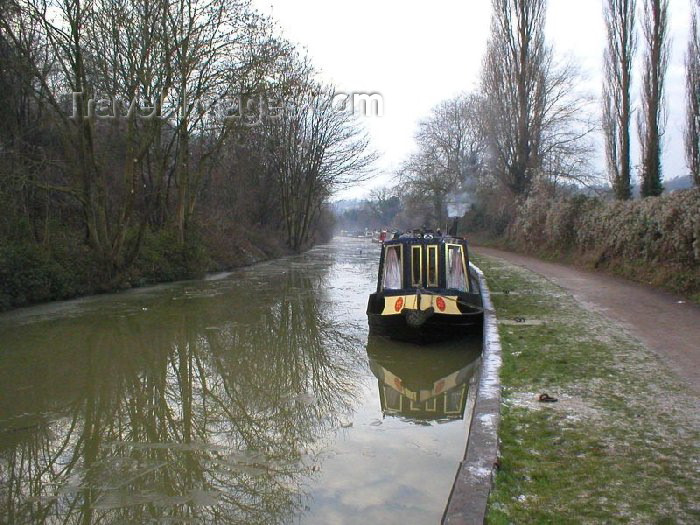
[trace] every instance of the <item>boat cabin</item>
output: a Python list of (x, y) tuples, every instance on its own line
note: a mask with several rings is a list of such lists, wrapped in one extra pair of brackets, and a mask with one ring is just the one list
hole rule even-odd
[(468, 250), (466, 240), (449, 237), (436, 237), (432, 238), (409, 238), (387, 241), (382, 245), (377, 292), (391, 293), (393, 291), (402, 291), (420, 289), (439, 289), (470, 293), (471, 286), (468, 269)]
[(370, 335), (386, 336), (400, 340), (425, 343), (481, 330), (483, 323), (483, 307), (478, 277), (474, 269), (470, 267), (466, 240), (456, 238), (421, 234), (404, 236), (382, 243), (376, 292), (370, 295), (367, 308)]

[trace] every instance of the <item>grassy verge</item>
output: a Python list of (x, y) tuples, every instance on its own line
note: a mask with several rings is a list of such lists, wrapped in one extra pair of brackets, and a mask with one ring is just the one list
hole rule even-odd
[[(696, 488), (700, 486), (700, 419), (698, 397), (686, 390), (653, 354), (601, 314), (586, 310), (559, 287), (527, 270), (481, 256), (474, 261), (485, 271), (499, 318), (503, 350), (502, 386), (503, 395), (500, 466), (489, 502), (488, 523), (576, 523), (623, 522), (646, 523), (697, 523), (700, 519), (700, 497)], [(558, 403), (539, 403), (537, 397), (545, 392), (559, 399)], [(507, 323), (519, 317), (539, 323)]]

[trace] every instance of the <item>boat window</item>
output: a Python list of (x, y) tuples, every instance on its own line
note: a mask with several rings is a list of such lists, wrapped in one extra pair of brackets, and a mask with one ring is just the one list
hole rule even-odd
[(402, 287), (401, 255), (400, 246), (390, 246), (386, 248), (384, 267), (384, 280), (383, 278), (384, 289), (401, 289)]
[(452, 390), (445, 393), (444, 410), (445, 414), (460, 414), (462, 411), (463, 401), (464, 403), (465, 386), (463, 385), (461, 389)]
[(467, 291), (467, 277), (463, 254), (463, 250), (461, 245), (447, 245), (447, 288), (463, 291)]
[(438, 247), (435, 245), (429, 245), (427, 248), (427, 287), (438, 287)]
[(422, 251), (421, 246), (412, 246), (412, 286), (416, 287), (420, 287), (422, 283)]
[(392, 388), (388, 386), (384, 386), (384, 396), (386, 409), (392, 411), (401, 411), (403, 407), (402, 406), (402, 401), (403, 399), (401, 394)]

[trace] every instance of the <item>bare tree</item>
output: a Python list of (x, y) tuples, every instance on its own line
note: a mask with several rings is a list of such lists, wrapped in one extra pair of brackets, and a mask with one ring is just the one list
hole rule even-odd
[(582, 75), (577, 65), (571, 61), (559, 63), (555, 63), (550, 52), (546, 66), (546, 73), (544, 85), (544, 94), (539, 101), (542, 105), (542, 126), (540, 130), (540, 175), (552, 186), (556, 186), (560, 183), (572, 183), (586, 186), (598, 178), (593, 173), (590, 160), (595, 150), (591, 137), (593, 132), (599, 128), (593, 109), (594, 98), (579, 87), (582, 83)]
[[(2, 19), (2, 30), (19, 51), (21, 62), (16, 68), (31, 73), (34, 97), (55, 121), (67, 160), (60, 167), (67, 175), (59, 182), (44, 187), (74, 196), (82, 206), (88, 242), (101, 261), (112, 271), (126, 266), (137, 251), (139, 235), (131, 235), (133, 228), (144, 229), (147, 213), (135, 218), (136, 205), (145, 204), (165, 210), (171, 184), (175, 186), (174, 225), (182, 245), (204, 179), (212, 169), (229, 127), (212, 109), (217, 101), (231, 99), (240, 94), (241, 85), (255, 91), (283, 47), (272, 45), (271, 24), (252, 10), (249, 0), (143, 0), (135, 3), (124, 0), (13, 0), (12, 7), (22, 15), (18, 24)], [(39, 44), (47, 56), (43, 62), (36, 59), (37, 40), (27, 41), (23, 32), (28, 23), (40, 30)], [(141, 118), (144, 106), (155, 113), (155, 118)], [(61, 97), (73, 92), (73, 108)], [(137, 239), (135, 245), (125, 249), (129, 237)], [(145, 188), (157, 194), (152, 201)]]
[[(109, 122), (96, 127), (99, 149), (118, 158), (111, 165), (100, 168), (120, 172), (123, 185), (115, 185), (114, 181), (106, 181), (109, 208), (112, 252), (111, 257), (117, 266), (126, 266), (137, 254), (142, 233), (147, 226), (148, 212), (136, 217), (139, 203), (145, 200), (142, 181), (147, 169), (147, 157), (159, 143), (163, 133), (163, 120), (159, 118), (140, 118), (145, 113), (162, 111), (162, 95), (172, 88), (172, 61), (174, 49), (166, 29), (167, 21), (161, 0), (145, 0), (135, 3), (124, 0), (95, 0), (89, 36), (85, 47), (91, 59), (89, 76), (92, 90), (112, 106), (99, 108), (112, 116)], [(127, 246), (127, 236), (135, 227), (139, 232), (131, 246)]]
[(423, 147), (433, 151), (439, 171), (448, 174), (456, 182), (478, 177), (482, 169), (483, 159), (484, 143), (479, 126), (479, 115), (483, 102), (479, 95), (473, 94), (460, 96), (442, 102), (432, 109), (430, 117), (420, 122), (416, 140)]
[(431, 212), (425, 220), (430, 220), (439, 226), (444, 222), (447, 196), (449, 192), (455, 189), (457, 180), (451, 173), (440, 170), (440, 166), (433, 151), (424, 149), (408, 158), (400, 168), (398, 172), (399, 183), (410, 200), (429, 202)]
[(696, 186), (700, 186), (700, 31), (698, 25), (698, 18), (700, 14), (700, 0), (694, 0), (692, 7), (691, 29), (686, 57), (686, 80), (687, 98), (685, 144), (687, 161), (690, 172)]
[(545, 41), (546, 0), (492, 0), (493, 12), (491, 26), (491, 34), (484, 63), (482, 82), (482, 90), (486, 97), (487, 133), (494, 163), (494, 169), (508, 189), (515, 195), (524, 195), (529, 192), (534, 178), (541, 165), (540, 144), (543, 119), (546, 70), (549, 54)]
[(605, 74), (603, 90), (603, 128), (605, 136), (608, 173), (616, 198), (623, 200), (631, 198), (631, 175), (630, 126), (632, 110), (631, 99), (632, 65), (636, 49), (635, 22), (636, 0), (606, 0), (604, 14), (607, 27), (607, 47), (604, 58), (604, 68)]
[[(108, 194), (108, 160), (99, 152), (100, 136), (95, 118), (91, 117), (95, 110), (96, 80), (100, 75), (94, 64), (110, 58), (95, 53), (96, 28), (100, 6), (92, 0), (19, 0), (11, 5), (20, 15), (16, 23), (3, 23), (4, 33), (17, 51), (17, 60), (13, 67), (31, 77), (32, 96), (43, 109), (45, 117), (52, 120), (62, 147), (62, 162), (54, 166), (61, 175), (41, 184), (44, 189), (69, 195), (78, 201), (82, 208), (87, 240), (99, 260), (110, 274), (122, 264), (123, 232), (126, 225), (123, 221), (111, 222)], [(36, 28), (38, 33), (32, 41), (24, 38), (27, 25)], [(68, 93), (73, 93), (72, 108), (70, 100), (66, 101), (64, 96)]]
[(399, 179), (402, 186), (412, 193), (430, 201), (433, 209), (432, 220), (439, 225), (444, 224), (448, 193), (462, 191), (464, 185), (477, 180), (483, 171), (485, 145), (480, 128), (480, 114), (483, 102), (479, 95), (464, 95), (442, 102), (432, 109), (430, 116), (420, 122), (416, 138), (419, 150), (406, 161), (399, 171)]
[[(269, 65), (278, 56), (271, 49), (279, 50), (270, 36), (267, 20), (251, 11), (250, 0), (178, 0), (168, 4), (167, 31), (174, 44), (172, 69), (174, 94), (173, 103), (175, 109), (173, 122), (176, 139), (176, 160), (174, 172), (177, 192), (175, 211), (175, 222), (180, 243), (184, 242), (185, 234), (194, 211), (202, 181), (212, 167), (212, 161), (224, 143), (229, 128), (211, 111), (218, 101), (241, 96), (247, 98), (254, 93)], [(194, 137), (200, 140), (196, 152), (191, 145)], [(245, 85), (250, 93), (241, 93), (240, 88)], [(244, 82), (242, 77), (248, 78), (249, 82)]]
[(646, 47), (642, 79), (642, 111), (638, 116), (638, 130), (641, 144), (642, 196), (657, 196), (663, 192), (661, 155), (665, 123), (664, 108), (664, 81), (670, 52), (668, 38), (668, 0), (644, 0), (644, 39)]
[[(259, 249), (271, 256), (286, 251), (284, 240), (297, 251), (327, 235), (330, 223), (325, 204), (331, 192), (364, 176), (370, 160), (366, 137), (348, 114), (334, 111), (331, 91), (308, 81), (314, 73), (296, 66), (294, 46), (279, 36), (273, 22), (253, 9), (251, 0), (0, 0), (0, 90), (5, 102), (0, 109), (0, 257), (9, 269), (26, 249), (39, 255), (29, 262), (46, 273), (52, 285), (26, 277), (27, 294), (19, 286), (9, 291), (12, 304), (67, 297), (88, 290), (110, 289), (135, 279), (149, 281), (194, 276), (214, 261), (222, 268), (240, 263), (240, 248), (259, 233), (267, 234)], [(260, 123), (286, 99), (299, 104), (276, 121), (277, 127)], [(75, 265), (71, 255), (78, 253), (85, 264)]]
[(482, 89), (485, 102), (481, 126), (488, 145), (491, 175), (514, 196), (528, 195), (536, 178), (545, 177), (554, 181), (562, 178), (583, 181), (589, 176), (588, 163), (591, 149), (590, 136), (595, 127), (588, 106), (591, 98), (579, 90), (580, 72), (572, 63), (560, 63), (556, 61), (552, 50), (546, 43), (544, 34), (545, 26), (546, 2), (542, 0), (493, 0), (494, 11), (490, 38), (483, 68)]
[(269, 119), (267, 132), (270, 168), (275, 175), (275, 185), (279, 192), (287, 244), (292, 250), (299, 251), (307, 246), (314, 222), (318, 219), (328, 198), (341, 187), (363, 181), (376, 158), (376, 154), (369, 150), (369, 138), (359, 125), (353, 112), (343, 104), (339, 104), (339, 95), (332, 86), (320, 86), (309, 77), (301, 80), (294, 93), (277, 118)]

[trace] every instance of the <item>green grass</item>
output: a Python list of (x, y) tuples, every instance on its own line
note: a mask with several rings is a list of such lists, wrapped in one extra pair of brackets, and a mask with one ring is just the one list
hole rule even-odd
[[(499, 320), (521, 318), (545, 321), (539, 326), (500, 325), (503, 352), (501, 379), (503, 389), (500, 466), (489, 502), (488, 523), (579, 523), (583, 522), (688, 523), (700, 521), (700, 478), (698, 397), (687, 391), (655, 356), (601, 314), (584, 309), (564, 291), (538, 275), (493, 259), (480, 257), (475, 261), (486, 273)], [(544, 391), (559, 399), (559, 403), (538, 403), (537, 396)], [(497, 292), (514, 291), (508, 295)]]

